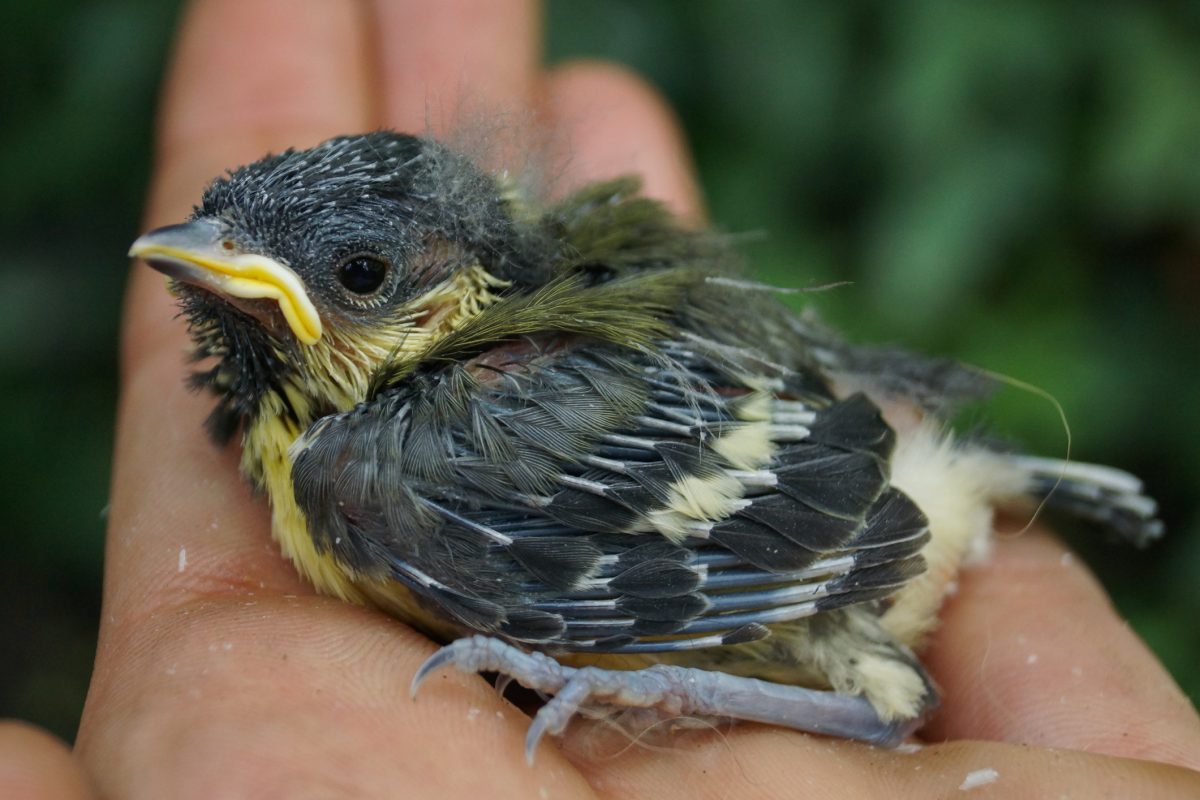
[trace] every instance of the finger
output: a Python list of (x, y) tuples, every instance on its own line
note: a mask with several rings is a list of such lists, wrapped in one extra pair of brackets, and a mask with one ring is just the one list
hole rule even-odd
[(82, 770), (65, 745), (45, 732), (23, 723), (11, 721), (0, 721), (0, 797), (28, 800), (71, 800), (94, 797)]
[(265, 596), (246, 603), (225, 598), (156, 620), (156, 637), (167, 645), (144, 641), (126, 652), (123, 671), (109, 679), (109, 710), (103, 727), (85, 716), (78, 747), (90, 764), (102, 765), (95, 777), (104, 797), (388, 797), (585, 798), (594, 796), (582, 778), (553, 750), (545, 747), (533, 769), (523, 759), (522, 740), (529, 721), (479, 678), (448, 670), (431, 677), (414, 700), (406, 690), (417, 667), (434, 650), (428, 639), (387, 618), (330, 598)]
[(430, 133), (441, 138), (454, 129), (464, 115), (522, 112), (532, 100), (540, 56), (539, 5), (531, 0), (444, 0), (435, 4), (422, 0), (376, 0), (374, 7), (377, 19), (376, 42), (382, 76), (379, 93), (382, 124), (405, 132)]
[(726, 736), (700, 735), (684, 744), (677, 741), (666, 752), (630, 747), (618, 756), (608, 753), (578, 764), (600, 795), (633, 798), (803, 797), (818, 796), (825, 799), (883, 797), (899, 800), (938, 797), (1109, 797), (1115, 789), (1121, 797), (1154, 798), (1190, 797), (1200, 790), (1200, 774), (1169, 765), (1083, 753), (1037, 749), (997, 743), (961, 742), (927, 747), (915, 752), (900, 752), (754, 726), (734, 729)]
[(641, 175), (646, 195), (660, 199), (682, 216), (697, 221), (703, 216), (698, 188), (684, 136), (672, 111), (657, 92), (637, 76), (620, 67), (598, 62), (578, 62), (558, 66), (546, 79), (546, 116), (551, 122), (553, 149), (550, 162), (561, 165), (567, 180), (560, 193), (590, 182), (630, 174)]
[(1035, 744), (1170, 762), (1200, 769), (1200, 720), (1192, 706), (1150, 651), (1115, 613), (1101, 587), (1080, 562), (1050, 537), (1033, 534), (1001, 541), (988, 562), (963, 573), (958, 594), (950, 600), (926, 661), (944, 692), (942, 709), (924, 734), (935, 739), (975, 738)]
[[(277, 580), (292, 588), (297, 585), (265, 538), (265, 513), (238, 479), (234, 456), (213, 449), (200, 426), (212, 403), (183, 389), (185, 333), (159, 275), (137, 265), (127, 298), (124, 383), (119, 413), (106, 574), (105, 621), (123, 620), (131, 613), (152, 608), (156, 594), (229, 590), (230, 583)], [(290, 0), (200, 0), (185, 15), (163, 101), (157, 172), (147, 216), (152, 224), (180, 220), (199, 195), (205, 182), (226, 168), (288, 145), (306, 145), (364, 123), (367, 115), (366, 63), (359, 4), (329, 0), (301, 3)]]
[[(154, 182), (150, 189), (146, 220), (150, 226), (181, 221), (199, 199), (204, 186), (223, 171), (288, 146), (308, 146), (335, 134), (362, 129), (369, 122), (369, 59), (361, 4), (330, 0), (296, 3), (291, 0), (196, 0), (185, 13), (160, 109)], [(143, 348), (174, 347), (183, 341), (182, 327), (171, 322), (175, 308), (162, 289), (162, 277), (143, 267), (136, 267), (127, 300), (124, 345), (127, 365)]]

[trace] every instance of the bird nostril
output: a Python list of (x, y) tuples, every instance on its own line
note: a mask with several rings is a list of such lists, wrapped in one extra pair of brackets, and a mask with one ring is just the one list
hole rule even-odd
[(225, 251), (230, 251), (234, 250), (235, 246), (233, 242), (229, 239), (225, 239), (221, 241), (221, 246)]

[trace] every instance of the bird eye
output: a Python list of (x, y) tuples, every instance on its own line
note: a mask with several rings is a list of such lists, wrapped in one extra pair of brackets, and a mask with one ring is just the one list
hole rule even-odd
[(375, 257), (366, 255), (360, 255), (350, 258), (339, 266), (337, 273), (337, 277), (340, 283), (349, 291), (358, 295), (368, 295), (378, 290), (386, 278), (388, 266), (385, 262)]

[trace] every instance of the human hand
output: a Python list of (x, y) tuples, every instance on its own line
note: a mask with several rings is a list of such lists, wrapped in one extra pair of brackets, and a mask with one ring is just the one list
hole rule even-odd
[[(101, 795), (194, 797), (257, 795), (618, 796), (794, 795), (800, 785), (821, 787), (822, 796), (929, 796), (957, 789), (969, 773), (989, 767), (999, 775), (990, 788), (1016, 795), (1091, 796), (1114, 787), (1127, 796), (1200, 794), (1200, 775), (1156, 761), (1200, 767), (1200, 720), (1161, 667), (1115, 615), (1093, 580), (1052, 541), (1037, 534), (1002, 542), (991, 564), (965, 574), (927, 661), (944, 691), (943, 706), (923, 737), (938, 743), (916, 752), (894, 752), (747, 724), (725, 733), (690, 734), (667, 752), (633, 748), (615, 758), (588, 758), (579, 747), (542, 747), (531, 769), (521, 755), (528, 720), (477, 678), (447, 672), (428, 682), (415, 702), (407, 696), (410, 676), (435, 647), (424, 637), (380, 614), (312, 594), (268, 537), (267, 509), (238, 476), (236, 448), (214, 449), (199, 426), (211, 402), (184, 389), (186, 336), (160, 278), (140, 266), (131, 280), (122, 345), (123, 365), (100, 647), (76, 750)], [(531, 2), (295, 2), (291, 0), (199, 0), (185, 19), (164, 101), (148, 226), (181, 220), (208, 180), (225, 168), (288, 146), (309, 146), (331, 135), (381, 127), (446, 133), (464, 95), (502, 109), (538, 109), (552, 162), (570, 152), (565, 168), (570, 184), (634, 171), (645, 175), (647, 192), (697, 216), (698, 200), (678, 131), (659, 99), (634, 78), (613, 68), (588, 63), (545, 71), (539, 66), (537, 7)]]

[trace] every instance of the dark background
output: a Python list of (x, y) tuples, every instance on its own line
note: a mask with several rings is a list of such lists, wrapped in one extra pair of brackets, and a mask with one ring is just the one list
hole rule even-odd
[[(1063, 402), (1072, 425), (1075, 458), (1121, 465), (1142, 475), (1161, 502), (1170, 537), (1148, 553), (1107, 547), (1089, 530), (1069, 534), (1114, 594), (1117, 604), (1196, 701), (1200, 694), (1200, 506), (1200, 117), (1200, 5), (1013, 2), (987, 5), (922, 2), (558, 2), (548, 2), (548, 59), (597, 56), (624, 61), (650, 78), (677, 107), (695, 151), (713, 220), (725, 230), (758, 234), (746, 248), (764, 279), (793, 287), (848, 279), (852, 286), (800, 298), (857, 339), (890, 341), (967, 360), (1043, 387)], [(115, 342), (128, 245), (136, 234), (149, 160), (153, 106), (177, 8), (161, 0), (6, 2), (0, 27), (0, 388), (0, 469), (0, 642), (0, 715), (25, 716), (71, 739), (86, 690), (98, 618), (102, 546), (115, 398)], [(1046, 454), (1063, 455), (1066, 440), (1053, 408), (1027, 393), (1006, 389), (986, 410), (995, 430)]]

